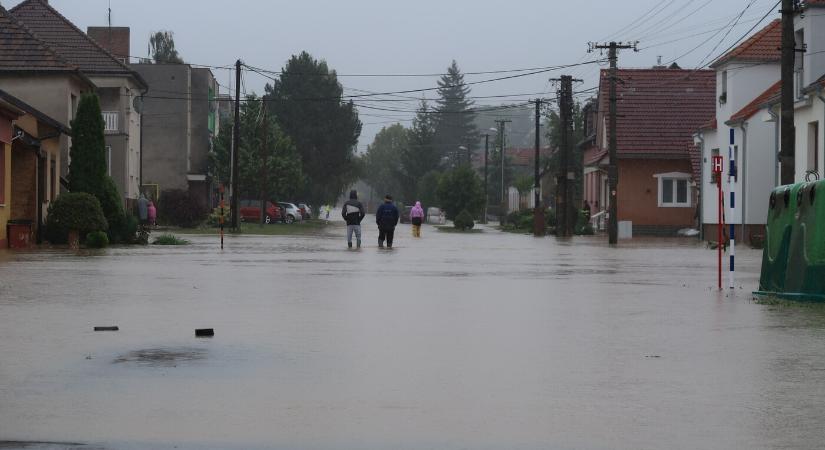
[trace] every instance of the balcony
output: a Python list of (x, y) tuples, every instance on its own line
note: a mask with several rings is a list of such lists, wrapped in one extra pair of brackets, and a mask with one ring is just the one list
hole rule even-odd
[(119, 132), (119, 115), (117, 111), (103, 111), (102, 114), (104, 122), (104, 132), (108, 134), (113, 134)]

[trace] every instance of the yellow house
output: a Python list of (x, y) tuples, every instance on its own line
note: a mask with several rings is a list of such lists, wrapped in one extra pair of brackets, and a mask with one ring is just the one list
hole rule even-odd
[(61, 137), (70, 133), (69, 128), (15, 97), (0, 89), (0, 248), (9, 247), (11, 237), (18, 241), (21, 235), (9, 236), (9, 225), (21, 225), (30, 230), (26, 241), (39, 241), (41, 226), (45, 221), (49, 205), (60, 193), (60, 147)]

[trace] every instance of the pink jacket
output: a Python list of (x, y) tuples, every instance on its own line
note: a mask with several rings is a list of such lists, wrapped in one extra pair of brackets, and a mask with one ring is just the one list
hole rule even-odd
[(153, 222), (156, 218), (157, 212), (156, 207), (155, 207), (153, 202), (150, 201), (148, 207), (148, 219)]
[(411, 209), (410, 216), (411, 218), (418, 217), (423, 219), (424, 215), (424, 211), (422, 207), (420, 202), (416, 202), (415, 206)]

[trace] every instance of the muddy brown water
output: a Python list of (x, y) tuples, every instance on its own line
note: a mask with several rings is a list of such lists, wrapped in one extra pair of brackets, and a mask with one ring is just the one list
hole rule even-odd
[[(222, 253), (214, 236), (194, 236), (190, 247), (115, 248), (83, 256), (61, 251), (0, 252), (0, 448), (52, 448), (505, 449), (821, 449), (825, 440), (825, 312), (821, 307), (766, 306), (751, 302), (750, 290), (756, 289), (760, 252), (739, 248), (737, 289), (715, 292), (715, 253), (689, 239), (636, 239), (611, 250), (602, 238), (540, 239), (491, 231), (470, 235), (440, 233), (425, 226), (422, 240), (412, 240), (408, 226), (399, 227), (394, 251), (377, 250), (373, 227), (365, 227), (365, 249), (347, 252), (339, 225), (313, 236), (269, 237), (229, 237)], [(195, 339), (195, 328), (215, 328), (215, 338)], [(119, 325), (118, 332), (93, 332), (100, 326)]]

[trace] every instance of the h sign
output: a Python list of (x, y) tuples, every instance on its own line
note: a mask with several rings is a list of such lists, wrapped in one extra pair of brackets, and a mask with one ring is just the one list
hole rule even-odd
[(715, 174), (722, 174), (723, 170), (724, 163), (723, 160), (723, 156), (713, 156), (712, 159), (712, 172)]

